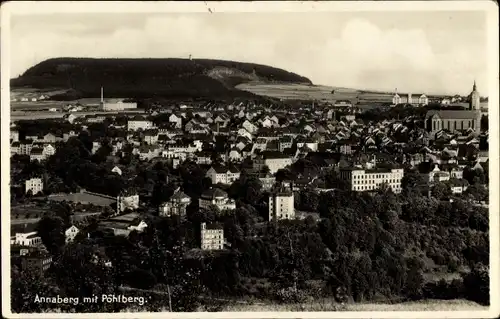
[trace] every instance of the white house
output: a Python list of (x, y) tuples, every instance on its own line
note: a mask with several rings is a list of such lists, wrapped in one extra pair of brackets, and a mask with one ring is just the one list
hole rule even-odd
[(206, 176), (207, 177), (211, 179), (213, 185), (220, 183), (223, 184), (231, 184), (235, 181), (240, 177), (240, 171), (235, 168), (231, 167), (231, 168), (219, 166), (213, 166), (207, 171)]
[(79, 229), (75, 226), (73, 225), (70, 227), (65, 231), (66, 243), (72, 242), (75, 238), (78, 233), (79, 233)]
[(25, 191), (27, 194), (30, 190), (34, 196), (35, 195), (40, 192), (42, 192), (44, 188), (44, 186), (43, 182), (41, 178), (32, 178), (30, 179), (25, 181)]
[(31, 246), (33, 247), (42, 245), (42, 240), (40, 236), (38, 236), (36, 230), (35, 232), (27, 233), (16, 233), (15, 238), (15, 242), (13, 242), (17, 245), (26, 246)]
[(182, 127), (182, 117), (175, 115), (177, 114), (173, 114), (169, 116), (169, 122), (171, 123), (175, 123), (175, 128), (179, 128), (178, 129)]
[(279, 170), (284, 168), (287, 166), (292, 164), (292, 158), (284, 154), (277, 152), (268, 152), (258, 156), (254, 159), (253, 166), (254, 170), (259, 171), (266, 165), (269, 169), (271, 174), (275, 173)]
[(271, 193), (269, 197), (269, 221), (276, 220), (291, 219), (295, 219), (294, 199), (294, 195), (292, 191), (283, 188)]
[(160, 205), (159, 210), (159, 216), (167, 217), (174, 216), (186, 216), (186, 210), (187, 206), (191, 203), (191, 198), (179, 189), (177, 189), (169, 200), (169, 201), (164, 203)]
[(254, 134), (258, 129), (259, 128), (248, 120), (245, 120), (241, 125), (242, 128), (246, 129), (249, 133)]
[(122, 170), (117, 166), (116, 166), (110, 171), (113, 173), (115, 173), (121, 176), (122, 174)]
[(211, 223), (207, 225), (206, 223), (201, 223), (201, 249), (206, 250), (223, 250), (225, 242), (223, 226), (215, 223)]
[(118, 196), (117, 197), (117, 212), (119, 213), (125, 211), (126, 209), (133, 210), (137, 209), (139, 206), (139, 196), (137, 193), (131, 192), (123, 192)]
[(154, 128), (154, 123), (151, 121), (142, 116), (136, 116), (128, 120), (127, 125), (127, 129), (130, 131), (136, 131), (140, 129), (145, 130), (151, 129)]

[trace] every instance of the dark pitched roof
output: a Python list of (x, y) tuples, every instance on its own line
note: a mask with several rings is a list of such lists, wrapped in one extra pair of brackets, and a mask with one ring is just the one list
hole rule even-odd
[(477, 111), (465, 110), (431, 110), (429, 111), (428, 111), (425, 118), (426, 120), (433, 116), (437, 114), (441, 119), (475, 119), (477, 115)]
[(210, 188), (202, 193), (201, 198), (205, 199), (209, 199), (211, 200), (217, 198), (227, 198), (228, 196), (228, 194), (224, 191), (218, 188)]

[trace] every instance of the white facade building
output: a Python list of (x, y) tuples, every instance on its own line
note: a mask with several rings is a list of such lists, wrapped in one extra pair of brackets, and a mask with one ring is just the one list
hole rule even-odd
[(372, 191), (376, 190), (384, 183), (390, 187), (394, 193), (400, 193), (402, 189), (401, 186), (401, 181), (404, 175), (404, 169), (361, 169), (351, 168), (342, 170), (340, 174), (341, 178), (349, 183), (351, 191)]
[(213, 166), (207, 171), (206, 176), (207, 177), (211, 179), (213, 185), (220, 184), (218, 183), (229, 185), (231, 184), (239, 178), (241, 174), (237, 169), (233, 168), (219, 167)]
[(271, 193), (269, 197), (269, 221), (276, 220), (291, 219), (295, 219), (294, 199), (294, 195), (292, 191), (288, 190), (281, 189)]
[(137, 194), (122, 194), (117, 197), (117, 212), (120, 213), (126, 210), (126, 209), (133, 210), (137, 209), (139, 206), (139, 195)]
[(66, 243), (72, 242), (75, 238), (78, 233), (79, 233), (79, 229), (75, 226), (73, 225), (70, 227), (65, 231)]
[(130, 131), (136, 131), (140, 129), (145, 130), (152, 129), (154, 128), (154, 124), (152, 121), (148, 120), (142, 116), (135, 116), (127, 121), (127, 129)]
[(206, 250), (223, 250), (225, 241), (224, 236), (224, 231), (222, 226), (217, 224), (211, 224), (201, 223), (201, 249)]
[(40, 236), (39, 237), (36, 231), (31, 231), (33, 232), (23, 233), (16, 233), (15, 236), (14, 244), (24, 246), (29, 246), (34, 247), (38, 246), (43, 245), (42, 240)]
[(278, 153), (280, 154), (270, 155), (259, 156), (254, 159), (253, 166), (254, 170), (259, 171), (265, 166), (268, 166), (271, 174), (275, 173), (279, 170), (284, 168), (292, 164), (292, 158), (285, 155)]
[(43, 191), (44, 187), (44, 186), (43, 182), (41, 178), (32, 178), (30, 179), (25, 181), (25, 192), (28, 193), (31, 189), (32, 194), (35, 195), (38, 193)]
[(186, 216), (186, 210), (187, 206), (191, 203), (191, 198), (183, 192), (178, 189), (174, 193), (168, 202), (161, 204), (159, 208), (159, 216), (165, 217), (176, 216)]

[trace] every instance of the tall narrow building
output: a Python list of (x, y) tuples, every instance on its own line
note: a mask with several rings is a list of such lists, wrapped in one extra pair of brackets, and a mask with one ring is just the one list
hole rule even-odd
[(294, 199), (294, 195), (292, 189), (287, 189), (281, 185), (279, 187), (272, 191), (269, 197), (269, 221), (276, 221), (286, 219), (295, 219)]
[(470, 95), (469, 109), (472, 110), (480, 110), (480, 95), (477, 89), (476, 81), (474, 81), (473, 87), (472, 91)]
[(101, 96), (100, 105), (101, 109), (104, 109), (104, 103), (103, 92), (103, 88), (101, 85)]

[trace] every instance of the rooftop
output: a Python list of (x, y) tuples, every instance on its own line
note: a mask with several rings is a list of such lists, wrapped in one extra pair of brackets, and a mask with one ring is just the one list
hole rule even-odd
[(227, 198), (228, 196), (228, 194), (224, 191), (218, 188), (211, 188), (202, 193), (201, 198), (205, 199), (209, 199), (211, 200), (217, 198)]

